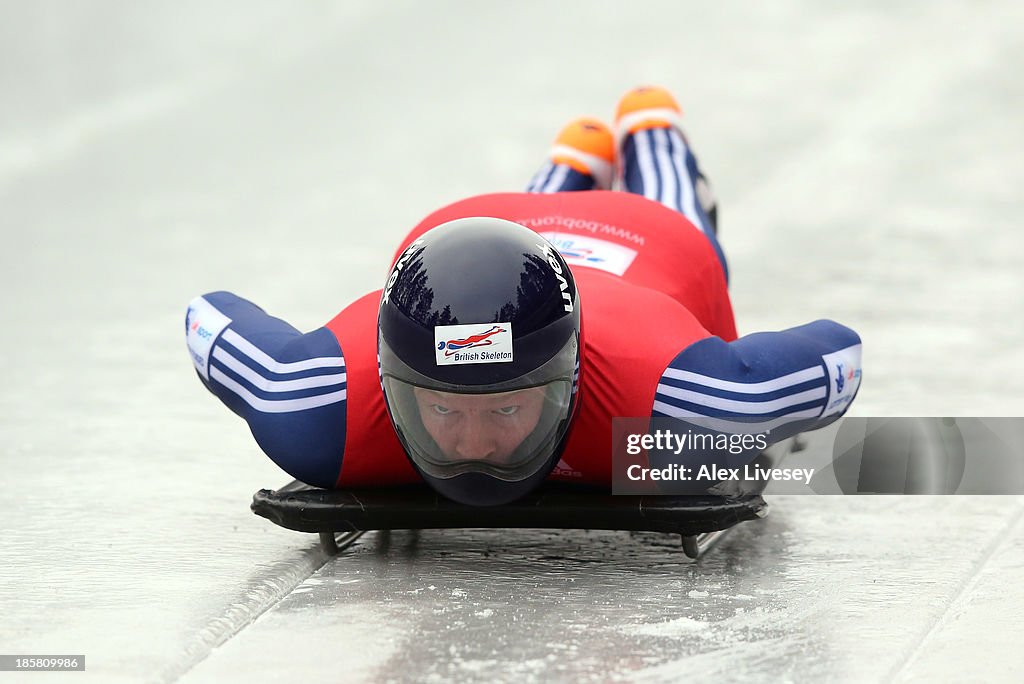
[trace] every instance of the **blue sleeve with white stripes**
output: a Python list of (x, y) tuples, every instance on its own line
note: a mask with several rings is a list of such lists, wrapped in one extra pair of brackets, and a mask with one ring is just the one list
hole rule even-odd
[(186, 338), (193, 362), (203, 384), (234, 412), (246, 420), (260, 447), (276, 464), (295, 478), (312, 485), (327, 488), (333, 487), (339, 475), (345, 439), (347, 378), (343, 354), (335, 336), (324, 327), (304, 335), (282, 320), (270, 316), (254, 304), (229, 292), (214, 292), (196, 298), (189, 305), (186, 317)]
[(853, 330), (828, 320), (820, 320), (779, 332), (754, 333), (727, 344), (717, 337), (707, 338), (688, 346), (671, 362), (659, 381), (652, 415), (698, 420), (702, 426), (725, 432), (737, 432), (736, 423), (743, 423), (743, 432), (768, 432), (771, 443), (802, 431), (824, 427), (846, 412), (861, 383), (861, 340)]

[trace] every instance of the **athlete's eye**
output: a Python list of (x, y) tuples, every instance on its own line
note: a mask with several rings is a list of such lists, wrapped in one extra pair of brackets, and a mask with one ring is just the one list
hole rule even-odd
[(451, 414), (452, 410), (445, 406), (437, 404), (433, 404), (431, 407), (434, 412), (439, 415), (446, 416)]
[(506, 406), (496, 410), (497, 413), (503, 416), (509, 416), (513, 415), (521, 408), (517, 405), (512, 405), (510, 406)]

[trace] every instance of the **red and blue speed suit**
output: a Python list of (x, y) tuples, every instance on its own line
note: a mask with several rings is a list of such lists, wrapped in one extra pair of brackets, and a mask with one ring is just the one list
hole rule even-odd
[[(400, 244), (395, 259), (413, 239), (436, 225), (458, 218), (483, 215), (507, 219), (532, 228), (553, 243), (571, 266), (580, 295), (585, 343), (579, 376), (580, 410), (561, 461), (550, 477), (607, 486), (611, 483), (612, 417), (638, 416), (717, 417), (738, 415), (757, 420), (764, 430), (800, 422), (802, 430), (823, 426), (847, 411), (861, 381), (861, 342), (856, 332), (826, 319), (782, 331), (751, 334), (738, 339), (727, 289), (725, 262), (706, 212), (695, 199), (696, 161), (682, 136), (672, 128), (659, 134), (645, 130), (630, 136), (623, 148), (624, 192), (595, 191), (590, 176), (549, 164), (530, 184), (538, 192), (480, 195), (452, 204), (425, 218)], [(376, 323), (380, 294), (377, 290), (352, 303), (320, 329), (304, 334), (231, 292), (213, 292), (194, 299), (187, 312), (187, 337), (194, 364), (205, 386), (248, 423), (259, 445), (285, 472), (309, 484), (327, 488), (390, 485), (418, 481), (389, 422), (379, 378)], [(638, 165), (638, 153), (659, 163)]]

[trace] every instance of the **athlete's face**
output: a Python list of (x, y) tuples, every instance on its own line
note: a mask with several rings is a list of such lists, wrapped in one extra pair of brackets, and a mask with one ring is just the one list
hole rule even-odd
[(413, 389), (424, 427), (448, 459), (455, 460), (484, 460), (497, 465), (505, 464), (516, 449), (538, 424), (544, 407), (545, 391), (542, 386), (512, 392), (476, 395), (454, 394), (418, 388)]

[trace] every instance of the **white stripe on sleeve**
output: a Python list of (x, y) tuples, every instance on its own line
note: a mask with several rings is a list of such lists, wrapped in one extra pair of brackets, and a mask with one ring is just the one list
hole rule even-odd
[(690, 403), (739, 414), (752, 415), (765, 414), (792, 406), (818, 400), (822, 400), (826, 397), (827, 389), (823, 386), (777, 399), (765, 401), (736, 401), (660, 384), (657, 389), (657, 394), (682, 400)]
[(726, 418), (713, 418), (655, 400), (653, 407), (654, 410), (664, 415), (676, 418), (693, 418), (698, 426), (724, 433), (735, 434), (743, 433), (752, 434), (756, 432), (767, 432), (779, 426), (801, 419), (820, 417), (821, 412), (820, 408), (807, 409), (772, 418), (763, 422), (754, 423), (740, 422)]
[(220, 338), (229, 343), (251, 359), (271, 372), (279, 374), (284, 374), (319, 368), (330, 368), (335, 367), (344, 368), (344, 358), (340, 356), (334, 357), (319, 357), (290, 363), (277, 361), (229, 328)]
[(692, 372), (669, 367), (663, 375), (665, 377), (713, 388), (737, 393), (752, 394), (760, 394), (777, 391), (823, 377), (825, 373), (821, 365), (811, 367), (766, 381), (755, 383), (747, 383), (728, 381)]
[(321, 387), (340, 385), (346, 381), (347, 376), (345, 372), (327, 374), (292, 380), (275, 381), (266, 378), (241, 362), (222, 347), (216, 347), (212, 357), (217, 360), (252, 384), (255, 389), (267, 392), (284, 392)]
[(346, 400), (347, 390), (343, 389), (335, 392), (306, 398), (282, 400), (267, 400), (257, 397), (244, 387), (215, 367), (210, 369), (211, 378), (236, 394), (256, 410), (265, 413), (290, 413), (319, 407)]

